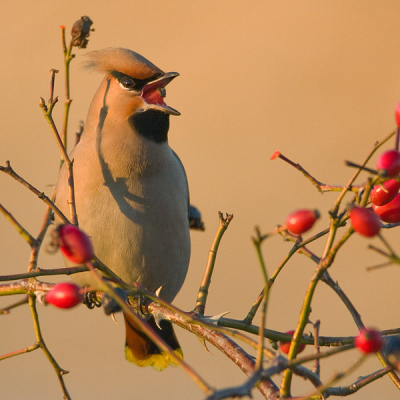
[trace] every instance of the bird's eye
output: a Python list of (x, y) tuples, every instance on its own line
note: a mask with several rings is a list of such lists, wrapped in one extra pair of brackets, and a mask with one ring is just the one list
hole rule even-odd
[(119, 80), (120, 84), (123, 88), (130, 89), (136, 88), (135, 87), (135, 83), (134, 79), (128, 76), (124, 76)]

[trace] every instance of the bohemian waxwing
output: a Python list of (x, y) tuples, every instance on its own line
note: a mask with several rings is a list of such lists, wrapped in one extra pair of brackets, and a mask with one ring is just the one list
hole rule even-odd
[[(109, 48), (88, 53), (86, 68), (106, 74), (91, 103), (82, 137), (69, 156), (73, 159), (76, 207), (79, 225), (91, 238), (97, 257), (127, 283), (139, 282), (147, 289), (154, 292), (161, 287), (160, 296), (170, 303), (181, 288), (187, 272), (190, 255), (190, 243), (188, 213), (189, 201), (188, 183), (183, 165), (168, 143), (169, 115), (180, 115), (177, 111), (165, 104), (165, 86), (179, 74), (174, 72), (165, 73), (142, 56), (130, 50), (119, 48)], [(159, 371), (174, 362), (142, 333), (137, 325), (125, 315), (126, 333), (125, 355), (128, 360), (140, 366), (151, 366)], [(170, 322), (162, 321), (160, 330), (154, 320), (150, 318), (149, 323), (180, 357), (182, 353)], [(60, 173), (56, 193), (56, 204), (68, 216), (68, 189), (66, 167)], [(73, 281), (82, 286), (97, 286), (89, 271), (72, 275)]]

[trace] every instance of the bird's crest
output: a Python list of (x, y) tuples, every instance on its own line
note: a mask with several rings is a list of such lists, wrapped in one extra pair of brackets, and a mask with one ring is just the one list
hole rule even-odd
[(85, 55), (86, 60), (83, 64), (83, 68), (105, 73), (119, 72), (137, 79), (146, 79), (154, 76), (154, 75), (163, 73), (164, 72), (144, 57), (137, 53), (128, 49), (120, 48), (104, 48), (106, 49), (91, 51)]

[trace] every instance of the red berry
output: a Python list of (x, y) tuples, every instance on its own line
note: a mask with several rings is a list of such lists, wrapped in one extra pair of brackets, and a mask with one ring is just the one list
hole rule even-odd
[(373, 205), (373, 209), (376, 215), (378, 215), (381, 220), (385, 222), (391, 223), (395, 223), (400, 222), (400, 194), (397, 194), (394, 198), (393, 200), (386, 204), (381, 206), (377, 206)]
[[(279, 345), (282, 352), (286, 354), (288, 354), (290, 349), (291, 342), (289, 341), (290, 342), (279, 341)], [(300, 344), (298, 349), (298, 353), (300, 353), (305, 349), (306, 345), (304, 344)], [(293, 330), (291, 330), (284, 333), (289, 334), (293, 335), (295, 331)]]
[(400, 183), (395, 179), (391, 179), (384, 182), (380, 185), (375, 185), (370, 194), (371, 202), (375, 205), (379, 206), (384, 205), (388, 203), (394, 199), (400, 188)]
[(299, 209), (290, 214), (287, 218), (286, 223), (287, 228), (291, 234), (299, 235), (309, 230), (313, 226), (315, 222), (320, 216), (318, 210), (303, 209)]
[(81, 302), (83, 298), (81, 293), (81, 289), (73, 283), (69, 282), (61, 282), (63, 283), (56, 284), (52, 290), (47, 293), (45, 298), (47, 302), (59, 308), (71, 308), (75, 306)]
[(378, 330), (362, 328), (358, 336), (356, 337), (354, 342), (356, 347), (361, 351), (365, 353), (369, 353), (378, 352), (382, 347), (384, 343), (384, 340), (382, 336), (381, 332), (377, 331)]
[(381, 227), (381, 223), (379, 219), (372, 209), (354, 206), (349, 213), (350, 219), (354, 230), (360, 234), (367, 237), (372, 237), (378, 234)]
[(381, 176), (393, 177), (399, 174), (400, 170), (400, 152), (394, 149), (383, 152), (378, 158), (376, 164), (376, 168)]
[(87, 235), (77, 227), (74, 225), (64, 224), (66, 225), (59, 225), (58, 230), (61, 250), (65, 257), (66, 257), (73, 262), (79, 264), (83, 264), (91, 260), (94, 256), (93, 247), (91, 241)]
[(399, 102), (396, 107), (395, 110), (395, 118), (397, 126), (400, 127), (400, 102)]

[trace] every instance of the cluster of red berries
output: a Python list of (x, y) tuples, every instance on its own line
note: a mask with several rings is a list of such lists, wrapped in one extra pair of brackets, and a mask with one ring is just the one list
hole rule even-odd
[(381, 221), (389, 223), (396, 223), (400, 222), (400, 193), (399, 195), (400, 184), (398, 180), (400, 177), (400, 151), (393, 149), (384, 152), (379, 157), (376, 164), (376, 168), (380, 176), (388, 179), (379, 185), (375, 185), (371, 191), (370, 198), (372, 204), (372, 208), (357, 207), (353, 207), (349, 214), (352, 225), (355, 231), (364, 236), (372, 237), (378, 234), (381, 228)]
[[(370, 194), (370, 199), (372, 204), (372, 208), (354, 207), (349, 214), (352, 225), (355, 231), (364, 236), (373, 237), (379, 233), (381, 226), (381, 221), (389, 223), (400, 223), (400, 196), (399, 192), (400, 186), (400, 152), (396, 149), (392, 149), (382, 153), (378, 158), (376, 164), (376, 168), (378, 175), (386, 180), (381, 184), (374, 186)], [(398, 129), (397, 135), (400, 130), (400, 102), (395, 108), (395, 118)]]
[[(372, 208), (355, 206), (349, 211), (349, 216), (354, 230), (362, 235), (369, 237), (377, 235), (381, 228), (382, 222), (393, 223), (400, 223), (400, 151), (393, 149), (384, 152), (378, 158), (376, 165), (376, 169), (383, 182), (373, 187), (370, 194), (370, 199), (372, 204)], [(377, 352), (383, 350), (388, 357), (392, 357), (391, 364), (398, 369), (400, 365), (400, 337), (390, 337), (385, 341), (380, 331), (373, 329), (362, 328), (354, 341), (355, 347), (365, 354)], [(293, 212), (287, 217), (285, 226), (290, 233), (296, 235), (300, 235), (309, 230), (320, 216), (317, 210), (301, 209)], [(279, 341), (279, 347), (283, 353), (288, 354), (290, 349), (291, 341)], [(395, 113), (397, 125), (400, 132), (400, 102)], [(306, 346), (305, 344), (299, 344), (298, 353), (302, 352)], [(271, 159), (277, 158), (280, 154), (277, 150), (274, 154)], [(288, 334), (293, 335), (294, 329), (286, 332)]]
[[(89, 237), (75, 225), (63, 224), (57, 227), (57, 235), (60, 249), (64, 256), (74, 263), (81, 265), (84, 264), (94, 258), (93, 246)], [(83, 300), (82, 289), (78, 286), (71, 282), (63, 282), (54, 286), (54, 288), (47, 293), (45, 298), (48, 303), (60, 308), (71, 308), (79, 304)]]

